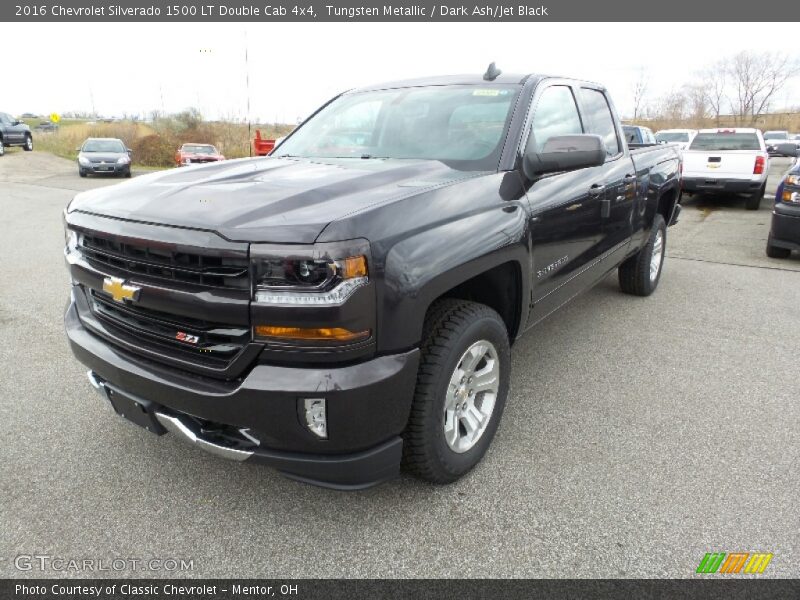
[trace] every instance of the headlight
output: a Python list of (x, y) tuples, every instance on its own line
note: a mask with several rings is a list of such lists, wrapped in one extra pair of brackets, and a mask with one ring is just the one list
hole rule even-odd
[(79, 164), (86, 166), (90, 166), (91, 164), (90, 160), (85, 156), (84, 155), (80, 155), (79, 154), (78, 159)]
[(293, 305), (341, 305), (359, 288), (368, 284), (368, 247), (366, 242), (347, 242), (343, 244), (319, 244), (312, 246), (263, 246), (255, 244), (250, 247), (253, 260), (254, 284), (254, 298), (255, 303)]
[(786, 184), (791, 185), (800, 185), (800, 175), (789, 175), (786, 179)]
[(117, 164), (126, 164), (130, 162), (130, 157), (126, 156), (122, 156), (117, 160)]
[(65, 240), (64, 255), (68, 263), (71, 264), (75, 262), (78, 255), (74, 254), (78, 247), (79, 243), (79, 237), (77, 232), (70, 229), (65, 229)]

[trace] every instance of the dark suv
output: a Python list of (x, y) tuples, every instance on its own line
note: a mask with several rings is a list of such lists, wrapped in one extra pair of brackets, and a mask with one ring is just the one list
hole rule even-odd
[(16, 146), (21, 146), (25, 151), (33, 151), (33, 137), (29, 126), (20, 120), (13, 118), (9, 114), (0, 112), (0, 156), (3, 156), (5, 152), (5, 147)]

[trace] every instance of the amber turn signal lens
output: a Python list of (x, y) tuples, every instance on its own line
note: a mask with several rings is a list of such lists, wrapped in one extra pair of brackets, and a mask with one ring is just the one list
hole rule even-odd
[(342, 263), (341, 274), (343, 279), (349, 279), (367, 276), (367, 265), (365, 256), (360, 256), (356, 257), (351, 257), (341, 261)]
[(287, 340), (324, 341), (344, 342), (357, 341), (368, 338), (370, 334), (369, 330), (358, 332), (352, 332), (343, 328), (307, 328), (258, 325), (255, 328), (255, 336), (262, 338), (267, 338)]

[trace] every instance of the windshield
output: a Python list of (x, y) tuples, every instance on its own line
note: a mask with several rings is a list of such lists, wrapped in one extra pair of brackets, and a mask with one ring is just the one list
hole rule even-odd
[(216, 150), (214, 146), (208, 145), (190, 144), (186, 144), (182, 146), (182, 151), (187, 153), (209, 155), (216, 154)]
[(784, 131), (767, 131), (764, 135), (764, 139), (789, 139), (788, 133)]
[(84, 143), (81, 152), (97, 152), (118, 153), (122, 153), (126, 152), (126, 148), (122, 142), (118, 140), (89, 140)]
[(662, 142), (689, 142), (689, 134), (685, 132), (660, 132), (655, 135), (657, 141)]
[(689, 148), (691, 150), (706, 150), (717, 151), (740, 150), (760, 150), (759, 139), (755, 133), (700, 133), (694, 139)]
[(440, 160), (462, 170), (490, 170), (497, 167), (514, 100), (520, 88), (516, 86), (487, 85), (483, 86), (436, 86), (362, 92), (341, 96), (322, 109), (282, 144), (273, 156), (294, 156), (312, 158), (379, 158)]

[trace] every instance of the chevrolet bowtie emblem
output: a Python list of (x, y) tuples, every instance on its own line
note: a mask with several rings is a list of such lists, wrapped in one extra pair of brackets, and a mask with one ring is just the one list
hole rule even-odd
[(126, 300), (134, 302), (138, 300), (139, 295), (141, 288), (137, 286), (125, 284), (125, 280), (120, 278), (112, 277), (106, 277), (103, 282), (103, 291), (111, 295), (114, 301), (119, 302), (123, 302)]

